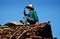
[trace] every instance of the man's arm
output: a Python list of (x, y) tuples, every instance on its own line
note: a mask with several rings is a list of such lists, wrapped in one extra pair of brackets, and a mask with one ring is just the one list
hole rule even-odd
[(25, 11), (25, 7), (24, 9), (24, 16), (26, 16), (27, 15)]
[(34, 17), (37, 23), (39, 20), (36, 12), (34, 12)]

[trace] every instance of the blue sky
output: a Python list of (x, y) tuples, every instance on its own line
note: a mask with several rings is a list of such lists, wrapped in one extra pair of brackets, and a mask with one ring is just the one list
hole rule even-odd
[[(2, 25), (8, 22), (17, 21), (19, 22), (19, 20), (23, 19), (24, 15), (23, 14), (23, 10), (25, 6), (29, 4), (33, 4), (36, 12), (37, 12), (39, 18), (39, 22), (45, 22), (50, 20), (51, 21), (51, 25), (53, 34), (53, 36), (58, 38), (59, 39), (60, 39), (60, 29), (59, 31), (60, 25), (59, 27), (60, 23), (59, 25), (60, 21), (60, 16), (59, 18), (60, 14), (60, 0), (0, 0), (0, 24), (2, 24)], [(29, 12), (27, 11), (26, 11), (27, 13)]]

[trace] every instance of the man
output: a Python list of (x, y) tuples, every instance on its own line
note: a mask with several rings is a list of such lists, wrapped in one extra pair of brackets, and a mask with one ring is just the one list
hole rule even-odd
[(20, 22), (26, 25), (28, 21), (31, 25), (32, 24), (38, 23), (39, 19), (38, 21), (38, 17), (36, 11), (35, 12), (32, 4), (30, 4), (27, 6), (25, 7), (29, 10), (29, 14), (26, 14), (25, 9), (24, 10), (24, 16), (25, 14), (24, 20), (20, 20)]

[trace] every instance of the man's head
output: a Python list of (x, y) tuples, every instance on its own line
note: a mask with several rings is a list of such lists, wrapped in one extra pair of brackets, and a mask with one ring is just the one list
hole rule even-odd
[(30, 11), (34, 10), (33, 5), (34, 4), (30, 4), (27, 6), (25, 7)]

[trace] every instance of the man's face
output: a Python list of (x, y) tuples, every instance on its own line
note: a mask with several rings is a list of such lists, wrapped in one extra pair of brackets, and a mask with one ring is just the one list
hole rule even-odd
[(32, 9), (28, 8), (29, 11), (32, 11), (30, 10)]

